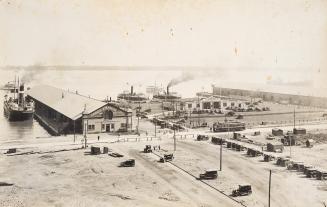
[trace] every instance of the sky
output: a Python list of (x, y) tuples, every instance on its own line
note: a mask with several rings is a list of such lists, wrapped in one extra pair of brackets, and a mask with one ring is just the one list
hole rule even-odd
[(327, 75), (327, 0), (283, 0), (182, 0), (178, 1), (168, 0), (44, 0), (0, 0), (0, 67), (17, 66), (87, 66), (91, 69), (93, 66), (118, 67), (122, 70), (128, 69), (164, 70), (190, 71), (197, 72), (209, 69), (222, 75), (218, 77), (229, 77), (223, 81), (264, 83), (265, 87), (273, 85), (293, 86), (300, 83), (314, 90), (320, 90), (327, 87), (326, 79)]

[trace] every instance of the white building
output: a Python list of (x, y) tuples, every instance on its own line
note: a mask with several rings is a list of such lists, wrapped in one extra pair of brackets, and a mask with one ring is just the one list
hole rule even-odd
[(180, 106), (180, 110), (184, 110), (188, 112), (203, 110), (206, 110), (211, 111), (213, 110), (220, 111), (218, 110), (225, 111), (229, 109), (238, 108), (245, 109), (247, 108), (246, 101), (246, 100), (230, 98), (228, 97), (218, 96), (210, 96), (212, 97), (204, 98), (194, 98), (182, 99), (181, 102)]

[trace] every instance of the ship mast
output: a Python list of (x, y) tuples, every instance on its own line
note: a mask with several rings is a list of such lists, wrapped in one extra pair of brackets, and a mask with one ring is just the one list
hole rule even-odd
[(14, 94), (13, 98), (15, 101), (15, 97), (16, 87), (16, 76), (15, 74), (14, 85)]
[[(17, 87), (18, 85), (17, 89), (18, 87), (17, 92), (17, 101), (18, 107), (20, 103), (18, 102), (20, 102), (19, 98), (20, 100), (19, 95), (19, 76), (18, 78), (18, 82)], [(16, 92), (16, 91), (15, 90), (15, 92)]]

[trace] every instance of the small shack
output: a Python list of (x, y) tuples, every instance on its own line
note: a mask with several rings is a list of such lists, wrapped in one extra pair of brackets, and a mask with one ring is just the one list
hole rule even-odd
[(270, 152), (278, 152), (282, 153), (284, 149), (284, 145), (282, 143), (276, 142), (270, 142), (272, 143), (267, 143), (267, 151)]
[(306, 134), (306, 129), (304, 128), (294, 128), (293, 130), (293, 134), (298, 135)]
[(272, 128), (272, 135), (275, 136), (283, 136), (283, 130), (278, 128), (274, 128), (273, 130)]
[(306, 147), (310, 148), (313, 147), (314, 140), (313, 139), (309, 139), (307, 140), (306, 141)]

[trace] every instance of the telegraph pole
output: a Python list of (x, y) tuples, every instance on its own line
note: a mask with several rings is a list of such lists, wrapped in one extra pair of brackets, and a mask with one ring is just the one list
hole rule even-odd
[(268, 202), (268, 207), (270, 207), (270, 203), (271, 195), (270, 196), (271, 192), (271, 176), (272, 172), (270, 169), (269, 178), (269, 189)]
[(201, 109), (200, 101), (199, 96), (198, 94), (198, 104), (199, 110), (197, 115), (198, 117), (198, 127), (200, 124), (200, 119), (199, 112)]
[(290, 143), (290, 159), (292, 156), (292, 142), (294, 134), (295, 128), (295, 109), (294, 107), (294, 111), (293, 118), (294, 116), (293, 125), (293, 133), (291, 137), (290, 135), (289, 143), (290, 141), (289, 145)]
[(176, 140), (175, 131), (175, 127), (174, 129), (174, 151), (176, 151)]
[(220, 171), (222, 171), (222, 148), (223, 142), (222, 144), (222, 140), (221, 138), (220, 152)]
[(156, 126), (157, 120), (155, 116), (154, 126), (155, 124), (155, 138), (156, 136)]
[(84, 137), (85, 145), (85, 149), (87, 146), (87, 137), (86, 133), (88, 132), (86, 132), (88, 125), (88, 121), (87, 119), (85, 124), (85, 128), (84, 132), (85, 131)]
[(75, 120), (73, 121), (74, 133), (74, 142), (75, 144), (76, 137), (75, 124)]
[(137, 117), (138, 122), (137, 123), (137, 134), (139, 134), (139, 119), (141, 106), (140, 105), (140, 101), (139, 104), (136, 115)]

